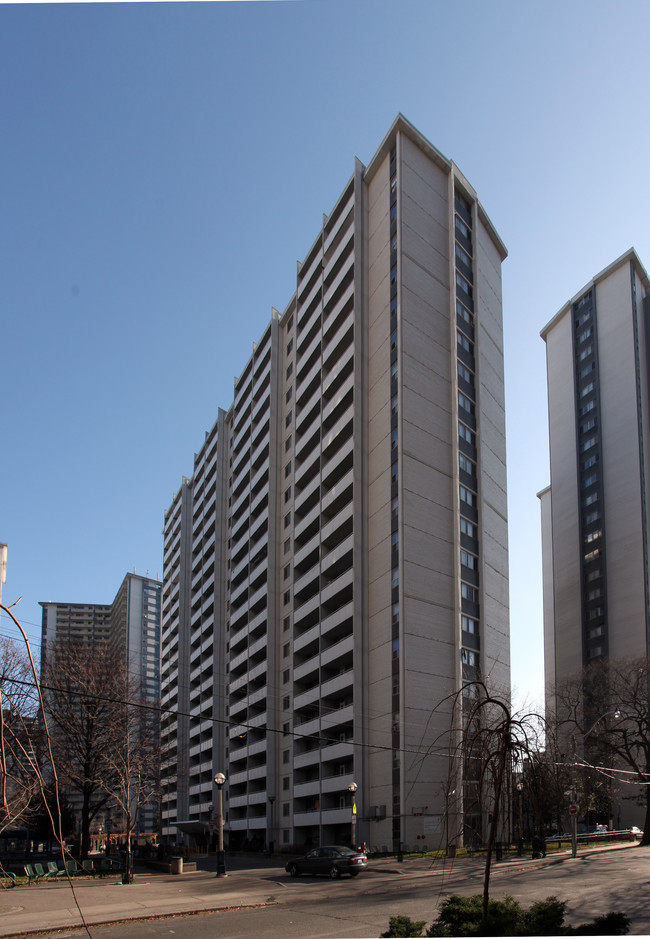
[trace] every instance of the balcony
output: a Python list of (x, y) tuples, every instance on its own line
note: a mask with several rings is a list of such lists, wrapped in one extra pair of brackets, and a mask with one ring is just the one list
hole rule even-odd
[(342, 206), (339, 214), (331, 229), (326, 234), (323, 247), (323, 251), (326, 257), (331, 246), (335, 241), (339, 232), (347, 225), (352, 226), (353, 222), (354, 196), (354, 186), (352, 186), (349, 198), (344, 206)]
[(309, 782), (294, 785), (293, 792), (294, 799), (317, 796), (320, 794), (320, 781), (317, 779)]
[(354, 650), (354, 635), (351, 633), (329, 647), (323, 649), (321, 655), (321, 666), (333, 665), (338, 659), (352, 654)]

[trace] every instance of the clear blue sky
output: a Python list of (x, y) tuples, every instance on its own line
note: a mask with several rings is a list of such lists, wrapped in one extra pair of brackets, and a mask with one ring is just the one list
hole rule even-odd
[(469, 178), (510, 252), (503, 268), (508, 431), (513, 682), (520, 695), (540, 699), (543, 681), (539, 508), (535, 493), (548, 482), (544, 345), (538, 331), (587, 280), (632, 245), (650, 266), (649, 128), (648, 121), (650, 4), (643, 2), (387, 2), (380, 0), (300, 2), (1, 5), (0, 10), (0, 335), (2, 385), (0, 487), (0, 540), (10, 545), (4, 603), (23, 597), (18, 612), (36, 646), (40, 640), (40, 600), (110, 602), (127, 570), (162, 575), (162, 516), (213, 420), (232, 400), (233, 380), (269, 320), (272, 305), (283, 309), (294, 291), (296, 269), (353, 170), (354, 155), (367, 163), (400, 110)]

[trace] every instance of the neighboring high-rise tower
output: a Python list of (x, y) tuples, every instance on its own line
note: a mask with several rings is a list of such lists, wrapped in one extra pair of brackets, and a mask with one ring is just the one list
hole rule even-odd
[[(96, 647), (101, 644), (111, 646), (118, 660), (122, 660), (128, 676), (127, 689), (129, 699), (138, 703), (138, 719), (147, 724), (147, 734), (138, 739), (150, 741), (151, 747), (157, 747), (159, 732), (160, 660), (161, 604), (162, 585), (159, 581), (132, 573), (127, 573), (112, 604), (91, 604), (42, 602), (42, 620), (41, 667), (54, 663), (58, 651), (67, 645)], [(152, 834), (159, 826), (159, 804), (152, 799), (138, 806), (137, 832)], [(78, 800), (73, 799), (76, 809)]]
[(649, 356), (650, 281), (634, 250), (630, 250), (599, 274), (565, 305), (542, 331), (547, 353), (551, 486), (541, 492), (544, 582), (545, 669), (548, 686), (578, 673), (587, 664), (606, 655), (614, 659), (647, 654), (650, 623), (648, 550), (650, 439)]
[(235, 382), (233, 405), (219, 416), (165, 517), (162, 674), (163, 740), (168, 756), (163, 788), (163, 833), (172, 841), (182, 832), (198, 836), (213, 828), (217, 802), (214, 773), (226, 773), (226, 831), (231, 847), (272, 842), (284, 847), (350, 841), (353, 812), (357, 840), (380, 845), (439, 845), (460, 826), (480, 837), (481, 820), (452, 727), (452, 703), (465, 681), (481, 675), (499, 689), (509, 689), (508, 571), (501, 279), (505, 248), (463, 175), (400, 115), (367, 167), (357, 161), (354, 172), (298, 269), (296, 293), (282, 314), (276, 312)]

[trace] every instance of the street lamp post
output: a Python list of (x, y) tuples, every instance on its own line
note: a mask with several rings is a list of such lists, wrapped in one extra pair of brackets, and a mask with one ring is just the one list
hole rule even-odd
[(270, 805), (269, 834), (268, 837), (268, 850), (269, 856), (273, 856), (274, 846), (274, 808), (275, 796), (268, 796), (268, 800)]
[(357, 784), (353, 781), (348, 786), (348, 790), (351, 794), (352, 798), (351, 832), (351, 841), (352, 845), (356, 850), (356, 820), (357, 812), (355, 798), (355, 794), (357, 790)]
[(222, 876), (227, 876), (225, 862), (225, 854), (223, 846), (223, 830), (224, 826), (223, 807), (223, 797), (222, 788), (226, 780), (226, 776), (220, 772), (215, 775), (214, 780), (218, 790), (218, 839), (217, 862), (217, 877)]

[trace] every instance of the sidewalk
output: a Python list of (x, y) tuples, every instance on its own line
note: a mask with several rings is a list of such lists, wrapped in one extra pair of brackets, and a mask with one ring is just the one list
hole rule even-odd
[[(227, 877), (216, 878), (214, 871), (204, 870), (173, 875), (144, 870), (138, 871), (133, 885), (122, 885), (119, 877), (73, 880), (71, 884), (61, 880), (3, 890), (0, 896), (0, 937), (26, 937), (31, 933), (83, 926), (84, 922), (89, 926), (184, 914), (273, 905), (278, 902), (274, 884), (260, 878), (265, 874), (284, 880), (284, 859), (277, 856), (271, 859), (262, 859), (254, 870), (232, 870)], [(393, 857), (371, 860), (366, 877), (378, 872), (399, 875), (413, 873), (438, 874), (466, 868), (468, 872), (483, 869), (484, 859), (439, 859), (407, 857), (401, 864)], [(514, 858), (492, 864), (494, 875), (501, 869), (534, 869), (571, 860), (571, 850), (540, 859)], [(624, 850), (636, 846), (632, 843), (586, 849), (578, 853), (582, 858), (605, 851)]]

